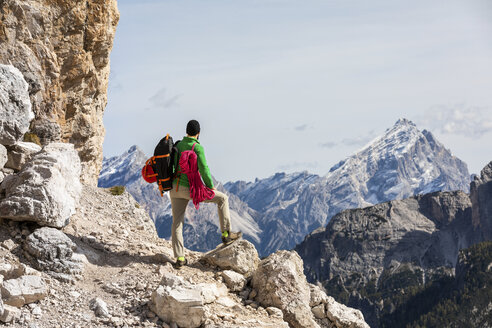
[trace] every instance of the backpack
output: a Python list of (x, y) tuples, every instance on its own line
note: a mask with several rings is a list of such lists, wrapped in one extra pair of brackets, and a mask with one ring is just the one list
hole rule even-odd
[(145, 165), (142, 170), (142, 176), (146, 182), (150, 183), (157, 182), (162, 197), (165, 191), (171, 190), (172, 188), (173, 181), (176, 175), (175, 158), (177, 155), (179, 158), (179, 152), (177, 148), (178, 141), (174, 144), (172, 137), (168, 134), (163, 138), (161, 139), (155, 148), (154, 152), (154, 156), (147, 160)]

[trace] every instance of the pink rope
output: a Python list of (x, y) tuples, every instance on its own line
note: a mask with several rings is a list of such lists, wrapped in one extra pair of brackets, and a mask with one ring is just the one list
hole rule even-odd
[(179, 162), (181, 172), (186, 174), (188, 178), (190, 187), (190, 196), (196, 209), (199, 209), (199, 203), (205, 200), (209, 200), (215, 198), (215, 192), (211, 189), (205, 186), (202, 181), (200, 174), (198, 170), (197, 155), (194, 151), (195, 144), (193, 144), (192, 150), (188, 151), (182, 151)]

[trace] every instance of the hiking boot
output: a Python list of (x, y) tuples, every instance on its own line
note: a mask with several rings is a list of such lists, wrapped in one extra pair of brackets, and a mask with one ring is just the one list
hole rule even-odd
[(180, 269), (184, 266), (188, 264), (187, 259), (186, 259), (183, 257), (179, 257), (174, 264), (174, 268), (179, 270)]
[(224, 231), (222, 234), (222, 241), (224, 245), (228, 245), (235, 241), (236, 240), (242, 237), (242, 232), (234, 232)]

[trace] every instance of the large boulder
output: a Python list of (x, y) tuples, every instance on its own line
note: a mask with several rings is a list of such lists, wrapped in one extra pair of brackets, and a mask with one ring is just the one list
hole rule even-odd
[(167, 322), (176, 322), (181, 327), (198, 327), (205, 321), (205, 314), (204, 303), (201, 292), (180, 277), (166, 271), (158, 288), (152, 294), (150, 307), (161, 319)]
[(28, 254), (32, 256), (37, 268), (47, 272), (56, 278), (72, 280), (63, 274), (75, 275), (82, 273), (82, 263), (73, 260), (73, 252), (77, 247), (74, 242), (60, 230), (49, 227), (43, 227), (36, 230), (26, 238), (24, 247)]
[(31, 159), (33, 155), (41, 151), (42, 147), (34, 143), (28, 142), (19, 142), (14, 145), (9, 147), (8, 155), (8, 159), (4, 167), (12, 169), (16, 171), (20, 171), (25, 164)]
[(167, 322), (176, 322), (179, 327), (199, 327), (204, 322), (205, 316), (205, 310), (203, 306), (203, 301), (200, 292), (197, 290), (183, 288), (179, 287), (175, 289), (165, 286), (159, 286), (157, 290), (153, 292), (152, 297), (151, 309), (163, 320)]
[(2, 298), (4, 299), (5, 304), (17, 307), (20, 307), (26, 304), (32, 303), (45, 298), (48, 294), (48, 289), (43, 279), (38, 276), (26, 275), (19, 278), (7, 280), (3, 282), (1, 289)]
[(205, 254), (201, 259), (201, 261), (220, 268), (224, 270), (233, 270), (249, 277), (256, 269), (260, 261), (257, 251), (253, 244), (246, 240), (238, 240), (227, 246), (220, 245), (215, 249)]
[(206, 310), (204, 306), (211, 303), (216, 302), (220, 304), (227, 300), (227, 289), (222, 285), (218, 286), (213, 283), (201, 283), (196, 285), (190, 283), (170, 272), (165, 272), (158, 288), (152, 293), (150, 307), (161, 319), (167, 322), (175, 322), (180, 327), (198, 327), (206, 320)]
[(309, 304), (311, 299), (310, 291), (310, 287), (303, 272), (303, 265), (302, 260), (296, 252), (290, 251), (278, 251), (260, 262), (258, 268), (254, 273), (252, 279), (252, 285), (256, 293), (256, 300), (265, 307), (273, 306), (281, 309), (284, 314), (284, 320), (288, 322), (292, 327), (298, 328), (319, 327), (315, 320)]
[(43, 226), (49, 226), (59, 228), (66, 226), (74, 213), (79, 200), (82, 188), (79, 178), (81, 170), (80, 160), (72, 144), (58, 143), (53, 143), (44, 147), (42, 151), (34, 156), (30, 162), (16, 175), (7, 176), (0, 186), (0, 191), (7, 196), (0, 202), (0, 217), (7, 218), (18, 221), (33, 221)]
[(11, 65), (4, 65), (0, 64), (0, 144), (5, 145), (12, 145), (18, 142), (28, 130), (30, 122), (35, 116), (31, 108), (31, 104), (28, 91), (28, 84), (24, 79), (23, 75), (18, 69)]

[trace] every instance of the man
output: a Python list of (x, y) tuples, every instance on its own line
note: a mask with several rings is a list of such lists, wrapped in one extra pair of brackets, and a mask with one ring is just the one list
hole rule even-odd
[[(214, 198), (203, 202), (217, 204), (220, 227), (222, 234), (222, 241), (226, 246), (241, 237), (242, 233), (230, 232), (230, 216), (228, 200), (228, 196), (214, 188), (213, 181), (206, 161), (203, 147), (199, 142), (200, 127), (199, 122), (195, 120), (188, 121), (186, 129), (187, 136), (182, 139), (177, 145), (177, 147), (180, 153), (187, 150), (191, 150), (195, 143), (194, 151), (197, 155), (198, 170), (206, 187), (214, 190), (215, 194)], [(183, 237), (182, 233), (185, 211), (189, 201), (191, 200), (188, 179), (186, 175), (178, 173), (173, 185), (170, 195), (173, 219), (172, 230), (172, 244), (174, 255), (177, 259), (175, 265), (178, 269), (187, 264), (184, 254)], [(181, 172), (177, 157), (175, 162), (178, 172)]]

